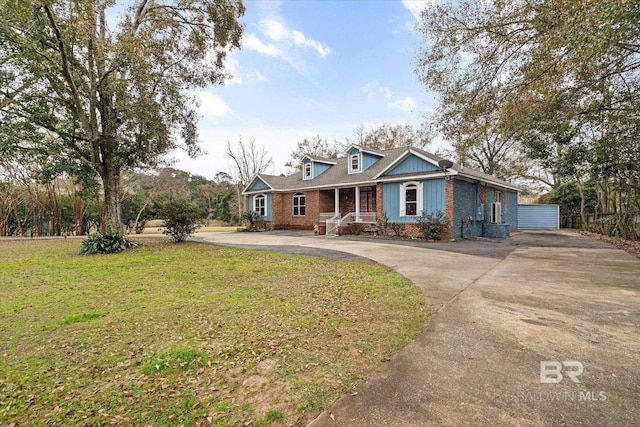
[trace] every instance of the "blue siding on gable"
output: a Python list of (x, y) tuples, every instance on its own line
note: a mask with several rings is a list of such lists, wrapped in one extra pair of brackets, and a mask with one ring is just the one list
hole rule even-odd
[(324, 172), (331, 167), (331, 165), (323, 163), (314, 162), (313, 167), (312, 173), (313, 177), (314, 178), (318, 176)]
[[(446, 195), (445, 190), (445, 183), (444, 179), (434, 179), (430, 180), (422, 181), (423, 185), (423, 204), (422, 208), (424, 212), (434, 212), (438, 210), (445, 212)], [(399, 213), (400, 207), (400, 193), (401, 183), (383, 183), (383, 209), (391, 222), (415, 223), (418, 217), (401, 217)]]
[(321, 174), (331, 167), (333, 165), (313, 161), (308, 158), (304, 158), (306, 159), (302, 162), (301, 172), (303, 180), (305, 180), (304, 173), (305, 169), (305, 165), (311, 163), (311, 178), (306, 178), (306, 180), (314, 179)]
[(389, 172), (385, 175), (396, 175), (410, 173), (422, 172), (426, 172), (440, 170), (437, 166), (430, 163), (412, 154), (402, 161)]
[[(358, 149), (354, 147), (347, 153), (347, 158), (349, 159), (348, 163), (349, 173), (359, 173), (367, 169), (377, 162), (381, 157), (370, 153), (362, 152)], [(357, 171), (351, 171), (351, 156), (359, 153), (360, 157), (360, 169)]]
[(380, 157), (367, 153), (362, 153), (362, 156), (361, 161), (362, 165), (361, 170), (363, 171), (367, 169), (375, 163), (380, 159)]
[[(266, 195), (266, 216), (260, 218), (263, 220), (266, 221), (271, 221), (272, 219), (272, 194), (270, 193), (261, 193)], [(248, 202), (248, 208), (249, 210), (253, 210), (254, 204), (254, 199), (255, 195), (249, 195)]]
[(262, 179), (258, 178), (255, 182), (248, 190), (249, 191), (261, 190), (270, 188)]

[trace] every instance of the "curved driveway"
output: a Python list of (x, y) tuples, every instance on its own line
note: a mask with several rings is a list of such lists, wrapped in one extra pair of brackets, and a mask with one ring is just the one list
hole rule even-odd
[[(521, 233), (506, 240), (477, 240), (434, 244), (363, 239), (318, 237), (305, 233), (272, 232), (268, 233), (198, 233), (195, 240), (224, 245), (335, 257), (364, 257), (388, 266), (407, 277), (426, 294), (434, 313), (427, 328), (355, 390), (357, 394), (344, 396), (314, 421), (312, 426), (426, 426), (503, 425), (526, 426), (640, 426), (640, 259), (605, 244), (566, 232)], [(549, 371), (541, 378), (541, 362), (551, 362)], [(561, 367), (560, 375), (552, 370)]]

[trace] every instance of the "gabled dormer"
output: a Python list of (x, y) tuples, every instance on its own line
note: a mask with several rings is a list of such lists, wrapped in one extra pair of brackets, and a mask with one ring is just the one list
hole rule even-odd
[[(397, 157), (373, 178), (376, 179), (383, 177), (390, 177), (396, 175), (420, 174), (435, 173), (444, 173), (443, 169), (439, 166), (438, 161), (441, 159), (426, 152), (412, 147), (406, 147), (406, 150)], [(447, 169), (447, 175), (457, 175), (455, 169)]]
[(302, 180), (311, 180), (315, 178), (327, 170), (331, 167), (337, 163), (334, 160), (306, 155), (302, 160)]
[(252, 192), (266, 190), (271, 190), (272, 188), (261, 175), (256, 175), (243, 191), (243, 193), (248, 192)]
[(355, 144), (353, 144), (347, 148), (346, 153), (348, 162), (348, 173), (351, 174), (360, 173), (366, 170), (380, 159), (384, 157), (383, 153), (373, 150), (364, 148)]

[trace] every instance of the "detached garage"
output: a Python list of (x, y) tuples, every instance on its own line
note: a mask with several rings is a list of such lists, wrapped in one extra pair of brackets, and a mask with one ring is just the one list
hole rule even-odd
[(518, 204), (518, 229), (559, 229), (560, 209), (560, 205), (534, 205)]

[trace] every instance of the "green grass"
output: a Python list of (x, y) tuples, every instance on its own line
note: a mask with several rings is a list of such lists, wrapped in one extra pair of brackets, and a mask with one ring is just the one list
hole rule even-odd
[(172, 244), (164, 240), (144, 240), (144, 246), (124, 253), (105, 256), (79, 256), (79, 241), (4, 241), (0, 246), (0, 425), (234, 425), (304, 425), (404, 345), (426, 325), (429, 313), (422, 294), (404, 278), (378, 265), (219, 247), (194, 243)]
[(98, 313), (81, 313), (83, 314), (72, 315), (65, 317), (64, 322), (66, 324), (82, 322), (84, 322), (104, 316), (104, 314)]

